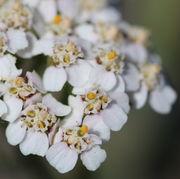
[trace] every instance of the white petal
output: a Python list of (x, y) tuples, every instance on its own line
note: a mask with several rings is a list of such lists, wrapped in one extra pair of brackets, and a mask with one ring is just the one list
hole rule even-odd
[(106, 154), (105, 150), (102, 149), (98, 146), (93, 147), (92, 149), (81, 154), (81, 159), (83, 164), (87, 169), (91, 171), (95, 171), (101, 164), (106, 158)]
[(38, 5), (39, 1), (40, 0), (23, 0), (23, 3), (29, 6), (34, 8)]
[(20, 75), (22, 71), (23, 70), (19, 70), (16, 68), (15, 61), (16, 63), (16, 58), (11, 55), (6, 55), (2, 57), (0, 57), (0, 79), (7, 80), (12, 78), (16, 78), (15, 77)]
[(125, 53), (129, 59), (133, 62), (138, 63), (144, 63), (147, 58), (147, 51), (142, 45), (133, 43), (129, 43), (125, 48), (125, 50), (126, 48)]
[(156, 90), (151, 92), (150, 97), (150, 104), (153, 109), (157, 112), (162, 114), (166, 114), (170, 112), (172, 108), (172, 106), (175, 102), (177, 98), (177, 95), (175, 91), (169, 86), (166, 86), (162, 89), (156, 89)]
[(19, 116), (22, 110), (23, 105), (23, 101), (20, 99), (13, 97), (8, 97), (10, 98), (5, 98), (4, 100), (7, 105), (8, 109), (8, 113), (5, 115), (3, 115), (2, 119), (6, 121), (12, 122), (16, 120)]
[(70, 128), (76, 126), (80, 126), (82, 122), (82, 120), (84, 113), (84, 106), (85, 108), (83, 101), (82, 103), (81, 97), (77, 96), (76, 97), (72, 96), (69, 96), (68, 99), (68, 104), (72, 107), (72, 111), (71, 114), (70, 114), (64, 118), (61, 124), (64, 128)]
[(78, 156), (77, 152), (71, 149), (66, 145), (68, 144), (62, 143), (57, 143), (53, 145), (52, 145), (48, 151), (46, 155), (46, 158), (50, 164), (54, 167), (61, 173), (65, 173), (72, 170), (74, 168), (78, 158)]
[(96, 134), (98, 136), (102, 139), (106, 141), (108, 141), (110, 138), (110, 131), (108, 127), (107, 127), (103, 121), (102, 117), (98, 115), (89, 115), (88, 117), (87, 115), (83, 121), (83, 125), (87, 125), (89, 130), (89, 133), (92, 134)]
[(15, 146), (16, 145), (22, 142), (25, 136), (26, 132), (26, 127), (24, 126), (22, 126), (22, 122), (19, 120), (15, 122), (9, 124), (6, 130), (6, 135), (8, 143)]
[(90, 76), (90, 80), (95, 83), (100, 85), (104, 90), (108, 91), (114, 88), (117, 83), (117, 79), (114, 73), (112, 72), (110, 72), (106, 71), (102, 65), (94, 64), (94, 67), (92, 71), (91, 72)]
[(70, 113), (71, 111), (71, 107), (63, 104), (57, 101), (51, 94), (47, 94), (47, 95), (43, 97), (42, 103), (46, 105), (50, 110), (50, 112), (51, 112), (57, 116), (64, 116)]
[(135, 102), (135, 107), (138, 109), (142, 108), (145, 104), (147, 100), (148, 94), (148, 90), (146, 86), (142, 84), (142, 85), (139, 91), (134, 93), (133, 96), (134, 104)]
[(77, 109), (73, 109), (71, 113), (71, 114), (64, 118), (61, 125), (65, 128), (69, 128), (81, 125), (83, 116), (84, 115), (83, 111), (81, 111)]
[[(92, 139), (94, 145), (102, 145), (102, 139), (98, 136), (94, 134), (89, 134), (91, 139)], [(93, 147), (91, 146), (87, 147), (90, 149)]]
[(83, 39), (89, 41), (93, 43), (96, 43), (98, 39), (98, 35), (95, 33), (94, 28), (92, 25), (86, 24), (82, 24), (84, 25), (81, 25), (77, 27), (76, 27), (75, 31), (78, 36)]
[(54, 144), (61, 142), (63, 140), (64, 134), (62, 128), (58, 127), (60, 126), (59, 122), (61, 121), (58, 121), (53, 127), (52, 129), (51, 127), (51, 130), (48, 136), (49, 138), (49, 140), (51, 145)]
[(125, 112), (116, 104), (111, 104), (109, 107), (102, 111), (100, 115), (102, 116), (103, 120), (105, 123), (110, 129), (114, 131), (118, 131), (121, 130), (121, 129), (127, 121), (127, 117), (128, 118)]
[(44, 93), (46, 92), (43, 86), (43, 84), (40, 76), (34, 71), (32, 72), (27, 72), (26, 75), (29, 80), (33, 83), (33, 85), (39, 92)]
[(35, 46), (33, 50), (33, 54), (36, 55), (43, 54), (47, 56), (52, 56), (53, 54), (53, 50), (54, 42), (52, 40), (48, 39), (41, 39), (37, 41), (36, 41), (34, 45)]
[(73, 109), (77, 109), (81, 111), (84, 110), (85, 105), (84, 104), (80, 96), (77, 96), (75, 97), (71, 95), (68, 97), (68, 103)]
[(94, 84), (94, 82), (89, 82), (84, 85), (80, 87), (74, 87), (72, 91), (73, 94), (79, 95), (83, 95), (88, 93), (92, 88)]
[(123, 75), (124, 81), (125, 79), (126, 89), (128, 91), (137, 91), (139, 89), (140, 85), (140, 78), (138, 70), (135, 66), (135, 65), (128, 63), (125, 67), (125, 71)]
[(24, 104), (25, 109), (26, 107), (32, 105), (36, 103), (40, 103), (42, 100), (42, 95), (39, 93), (37, 93), (31, 97), (27, 99), (26, 100)]
[(52, 91), (56, 92), (60, 91), (63, 87), (65, 83), (67, 80), (67, 75), (64, 69), (63, 68), (49, 67), (48, 67), (45, 72), (43, 78), (43, 82), (44, 86), (47, 91)]
[(116, 89), (115, 91), (111, 91), (109, 94), (111, 98), (112, 99), (122, 108), (124, 112), (128, 113), (130, 109), (129, 100), (129, 98), (127, 94), (126, 93), (118, 92)]
[(94, 13), (92, 19), (93, 17), (93, 21), (97, 22), (96, 23), (100, 22), (109, 23), (119, 23), (120, 20), (121, 22), (121, 14), (114, 8), (110, 7), (108, 8), (104, 8), (100, 11), (98, 11)]
[(16, 77), (21, 75), (22, 74), (22, 70), (18, 70), (15, 64), (16, 62), (16, 58), (14, 56), (10, 55), (6, 55), (7, 59), (5, 60), (9, 61), (9, 62), (11, 65), (10, 70), (9, 79), (14, 79)]
[(117, 83), (114, 90), (116, 90), (120, 92), (125, 92), (125, 83), (121, 76), (119, 74), (117, 77)]
[(25, 32), (21, 30), (18, 30), (10, 29), (7, 31), (7, 35), (9, 42), (8, 47), (9, 45), (9, 49), (12, 53), (16, 53), (19, 50), (25, 49), (28, 45), (28, 43)]
[(58, 2), (58, 6), (61, 13), (65, 16), (67, 16), (71, 18), (75, 18), (78, 14), (80, 9), (79, 2), (76, 0), (59, 0)]
[(67, 68), (68, 78), (68, 82), (73, 86), (79, 87), (83, 85), (88, 82), (89, 77), (91, 70), (91, 66), (88, 62), (81, 60), (79, 60), (77, 64), (70, 66), (72, 67)]
[(22, 143), (20, 145), (20, 149), (23, 155), (26, 155), (24, 156), (31, 154), (42, 156), (46, 156), (45, 155), (48, 149), (49, 145), (49, 143), (47, 135), (45, 133), (37, 132), (32, 132), (28, 131), (26, 136)]
[(56, 2), (53, 0), (54, 1), (50, 0), (41, 0), (39, 6), (38, 4), (38, 9), (40, 12), (42, 16), (46, 22), (52, 22), (57, 13)]
[(7, 113), (8, 109), (5, 103), (1, 100), (0, 101), (0, 118), (3, 114)]
[(107, 72), (103, 74), (102, 73), (102, 77), (100, 83), (100, 84), (103, 89), (107, 91), (111, 90), (116, 84), (117, 80), (115, 74), (111, 72)]
[(9, 63), (9, 62), (6, 58), (6, 56), (2, 56), (4, 57), (0, 57), (0, 79), (4, 79), (4, 80), (8, 79), (10, 73), (11, 63)]
[(27, 35), (28, 46), (26, 48), (22, 50), (18, 51), (18, 56), (20, 56), (22, 58), (29, 58), (33, 56), (34, 54), (33, 55), (35, 45), (37, 40), (37, 39), (34, 34), (33, 34), (30, 32), (29, 32), (25, 35)]

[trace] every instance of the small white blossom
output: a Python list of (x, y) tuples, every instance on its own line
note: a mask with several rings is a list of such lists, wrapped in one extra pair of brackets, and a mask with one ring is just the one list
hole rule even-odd
[(4, 102), (6, 103), (9, 110), (8, 114), (4, 115), (3, 118), (5, 120), (11, 122), (15, 120), (19, 115), (20, 114), (23, 107), (26, 103), (27, 101), (28, 103), (30, 102), (26, 100), (29, 100), (35, 96), (39, 99), (39, 95), (36, 95), (40, 92), (44, 92), (44, 90), (42, 86), (42, 83), (39, 76), (34, 72), (32, 73), (28, 72), (26, 76), (27, 77), (16, 76), (3, 82), (2, 87), (3, 91), (0, 92), (2, 93), (4, 98)]
[[(123, 80), (119, 77), (118, 82), (117, 87), (116, 87), (110, 91), (107, 92), (101, 88), (97, 86), (85, 88), (74, 88), (73, 91), (76, 94), (78, 94), (78, 99), (80, 95), (80, 97), (79, 102), (82, 103), (83, 109), (81, 108), (80, 112), (83, 112), (83, 114), (88, 115), (94, 115), (94, 117), (98, 122), (98, 118), (101, 118), (104, 122), (111, 130), (116, 131), (120, 130), (126, 122), (128, 117), (127, 116), (127, 112), (128, 114), (130, 108), (129, 105), (129, 100), (128, 96), (124, 93), (124, 85)], [(76, 120), (75, 116), (73, 120)]]
[(148, 94), (150, 93), (150, 94), (149, 98), (151, 107), (156, 111), (163, 114), (169, 113), (172, 107), (172, 106), (176, 100), (177, 96), (176, 92), (167, 84), (166, 83), (164, 78), (162, 74), (161, 73), (161, 68), (160, 64), (150, 63), (146, 62), (145, 64), (141, 65), (140, 66), (140, 72), (141, 86), (139, 90), (135, 93), (134, 94), (134, 100), (136, 107), (136, 108), (140, 109), (141, 108), (145, 105), (148, 98)]
[[(83, 51), (76, 40), (67, 39), (63, 39), (56, 42), (54, 42), (50, 40), (44, 40), (40, 41), (38, 45), (40, 53), (41, 52), (43, 52), (50, 56), (52, 60), (53, 65), (47, 68), (44, 74), (43, 79), (45, 89), (49, 91), (60, 91), (63, 87), (66, 81), (67, 81), (73, 86), (81, 86), (87, 82), (89, 77), (89, 74), (91, 69), (91, 65), (83, 59), (84, 57), (84, 53)], [(47, 46), (49, 45), (49, 47), (43, 48), (43, 44), (44, 42), (48, 43)], [(47, 48), (50, 50), (46, 51)]]
[[(36, 101), (36, 103), (30, 105), (23, 110), (16, 119), (9, 124), (6, 130), (6, 134), (8, 142), (12, 145), (15, 145), (20, 144), (20, 148), (21, 152), (25, 155), (33, 154), (37, 155), (44, 156), (48, 149), (49, 145), (49, 140), (47, 134), (49, 131), (57, 121), (59, 116), (64, 116), (70, 113), (71, 109), (70, 107), (64, 105), (57, 101), (50, 95), (47, 95), (43, 97), (41, 103), (40, 101)], [(13, 132), (16, 131), (16, 133)]]
[(85, 166), (87, 169), (92, 171), (96, 170), (105, 159), (106, 157), (106, 152), (102, 149), (101, 149), (99, 145), (103, 144), (102, 143), (101, 139), (95, 135), (88, 132), (88, 126), (84, 125), (80, 126), (73, 126), (72, 124), (72, 126), (68, 128), (64, 127), (63, 126), (59, 128), (59, 130), (55, 136), (53, 144), (49, 149), (46, 155), (46, 157), (49, 163), (54, 167), (61, 173), (65, 173), (73, 169), (76, 164), (78, 159), (79, 154), (82, 161), (82, 162)]

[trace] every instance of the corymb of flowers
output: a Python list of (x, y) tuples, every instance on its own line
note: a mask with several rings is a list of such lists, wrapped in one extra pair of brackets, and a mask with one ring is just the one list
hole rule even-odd
[[(94, 171), (106, 160), (106, 153), (102, 145), (110, 140), (110, 131), (120, 131), (127, 122), (130, 108), (141, 109), (148, 101), (153, 110), (162, 114), (166, 114), (170, 112), (177, 98), (177, 94), (165, 77), (160, 57), (150, 50), (149, 39), (150, 34), (147, 29), (129, 24), (123, 20), (121, 14), (114, 8), (109, 6), (107, 0), (9, 0), (0, 1), (0, 115), (1, 119), (8, 122), (6, 133), (7, 141), (12, 145), (19, 145), (20, 150), (24, 156), (32, 154), (45, 157), (50, 164), (61, 173), (66, 173), (74, 168), (79, 156), (84, 166), (89, 170)], [(29, 72), (27, 66), (18, 64), (26, 64), (28, 59), (32, 61), (39, 58), (43, 59), (46, 65), (42, 79), (36, 70)], [(60, 102), (60, 96), (64, 98), (66, 102)]]

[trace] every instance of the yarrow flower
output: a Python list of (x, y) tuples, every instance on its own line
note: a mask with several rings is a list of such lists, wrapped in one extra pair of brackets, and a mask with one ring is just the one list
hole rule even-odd
[(106, 152), (98, 146), (102, 144), (102, 140), (95, 135), (88, 132), (88, 126), (84, 125), (80, 127), (72, 126), (72, 128), (60, 128), (55, 136), (53, 144), (49, 149), (46, 155), (46, 157), (50, 164), (56, 168), (60, 173), (65, 173), (73, 169), (78, 159), (78, 155), (80, 155), (80, 157), (84, 165), (85, 165), (87, 169), (92, 171), (96, 170), (105, 159), (106, 157)]
[[(56, 101), (51, 95), (45, 95), (41, 100), (40, 102), (38, 98), (37, 97), (36, 102), (34, 99), (33, 103), (24, 108), (16, 119), (13, 120), (8, 126), (6, 132), (7, 139), (8, 141), (11, 145), (15, 145), (20, 144), (20, 148), (21, 152), (25, 155), (34, 154), (38, 155), (43, 156), (45, 155), (48, 149), (49, 145), (48, 134), (53, 126), (58, 120), (58, 117), (67, 115), (71, 110), (71, 108), (62, 104), (61, 103)], [(16, 131), (16, 133), (13, 132)]]
[[(165, 77), (163, 68), (159, 56), (151, 53), (150, 32), (145, 28), (131, 25), (124, 21), (118, 10), (109, 6), (107, 0), (2, 0), (0, 3), (0, 115), (1, 119), (8, 122), (6, 130), (6, 135), (8, 143), (14, 146), (18, 145), (22, 154), (26, 156), (32, 154), (45, 157), (50, 164), (61, 173), (65, 173), (71, 171), (75, 166), (79, 157), (86, 168), (91, 171), (95, 171), (106, 160), (106, 151), (101, 148), (103, 144), (109, 141), (111, 137), (111, 131), (120, 131), (128, 121), (128, 115), (131, 108), (141, 109), (148, 100), (150, 105), (157, 113), (166, 114), (170, 112), (177, 98), (177, 94)], [(35, 60), (36, 68), (32, 64), (31, 69), (38, 69), (40, 59), (46, 67), (43, 71), (42, 77), (34, 70), (30, 72), (27, 66), (23, 68), (28, 59), (29, 62)]]

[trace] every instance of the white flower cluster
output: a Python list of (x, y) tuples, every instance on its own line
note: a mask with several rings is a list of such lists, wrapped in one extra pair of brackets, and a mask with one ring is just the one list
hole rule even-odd
[[(149, 46), (149, 31), (140, 27), (130, 25), (122, 20), (121, 16), (117, 10), (108, 6), (106, 0), (7, 0), (0, 3), (0, 105), (0, 115), (2, 119), (9, 122), (6, 132), (8, 142), (12, 145), (19, 145), (22, 154), (27, 155), (32, 154), (46, 157), (47, 161), (61, 173), (67, 172), (73, 169), (77, 161), (79, 156), (87, 170), (95, 171), (106, 158), (106, 153), (101, 147), (102, 144), (110, 139), (110, 131), (119, 131), (127, 121), (130, 108), (129, 101), (138, 109), (142, 108), (148, 99), (152, 108), (156, 111), (163, 114), (169, 113), (176, 99), (176, 93), (165, 79), (159, 57), (155, 54), (150, 53)], [(42, 79), (35, 71), (23, 73), (16, 66), (16, 59), (32, 58), (37, 55), (44, 56), (44, 63), (48, 64)], [(63, 104), (55, 99), (49, 92), (59, 92), (68, 97), (68, 105)], [(63, 94), (65, 84), (69, 84), (72, 92)]]

